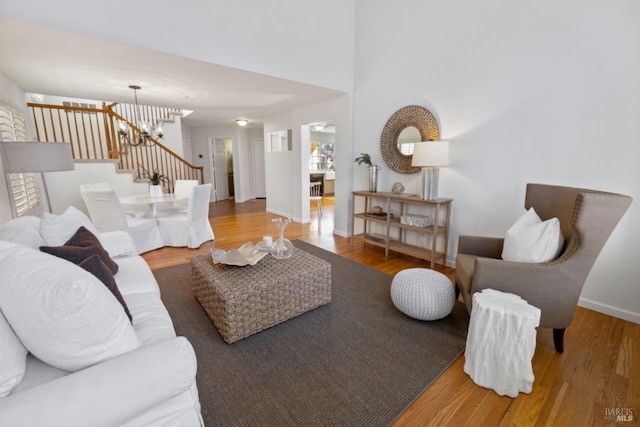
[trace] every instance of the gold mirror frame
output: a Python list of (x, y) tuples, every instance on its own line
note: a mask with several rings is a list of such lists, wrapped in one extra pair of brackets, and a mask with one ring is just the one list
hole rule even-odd
[(421, 141), (439, 140), (439, 128), (436, 120), (429, 110), (421, 106), (411, 105), (400, 109), (393, 114), (384, 126), (381, 137), (381, 150), (384, 161), (394, 171), (405, 174), (418, 173), (422, 168), (411, 166), (412, 156), (401, 153), (397, 145), (399, 134), (406, 128), (412, 126), (419, 130), (421, 137)]

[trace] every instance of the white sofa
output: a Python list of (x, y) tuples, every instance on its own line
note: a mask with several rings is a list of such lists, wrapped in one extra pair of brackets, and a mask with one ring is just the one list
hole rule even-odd
[[(132, 317), (131, 323), (117, 300), (105, 287), (93, 283), (94, 276), (70, 262), (37, 250), (41, 246), (60, 246), (81, 226), (92, 228), (88, 218), (78, 210), (71, 208), (59, 216), (47, 214), (41, 219), (34, 217), (18, 218), (0, 227), (0, 383), (0, 412), (0, 426), (203, 426), (195, 378), (197, 366), (194, 350), (185, 337), (176, 337), (171, 319), (161, 300), (158, 285), (146, 262), (138, 256), (129, 236), (123, 232), (96, 234), (111, 258), (117, 263), (118, 271), (113, 277)], [(57, 321), (42, 323), (44, 331), (38, 327), (30, 333), (28, 322), (39, 315), (31, 312), (39, 304), (58, 297), (46, 294), (50, 288), (58, 291), (55, 272), (62, 262), (62, 271), (69, 269), (83, 281), (88, 273), (92, 283), (87, 289), (106, 301), (104, 305), (117, 308), (118, 331), (116, 355), (93, 354), (87, 357), (97, 357), (99, 362), (65, 360), (64, 352), (76, 344), (74, 334), (62, 331), (71, 341), (68, 346), (57, 343), (44, 345), (31, 339), (44, 332), (44, 342), (57, 333), (47, 332), (49, 327), (55, 329)], [(33, 278), (45, 273), (50, 276), (42, 288), (47, 296), (40, 302), (38, 295), (25, 302), (27, 309), (19, 308), (10, 298), (21, 298), (22, 294), (15, 295), (12, 282), (21, 282), (21, 268), (30, 279), (26, 285), (31, 293)], [(95, 319), (81, 307), (60, 318), (60, 326), (82, 315), (86, 317), (89, 325)], [(35, 259), (33, 269), (21, 267), (31, 256)], [(56, 367), (33, 355), (34, 351), (48, 361), (54, 360)], [(28, 312), (26, 324), (22, 324), (23, 312)], [(78, 370), (76, 362), (90, 365)], [(88, 312), (99, 312), (100, 308), (88, 308)], [(17, 349), (12, 355), (8, 350), (12, 345)], [(61, 369), (68, 362), (72, 369)], [(89, 333), (102, 327), (98, 323)], [(33, 272), (41, 267), (43, 273)], [(76, 359), (72, 353), (68, 359)]]

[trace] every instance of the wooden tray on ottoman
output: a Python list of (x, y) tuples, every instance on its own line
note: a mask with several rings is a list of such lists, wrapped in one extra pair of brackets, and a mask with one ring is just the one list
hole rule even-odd
[(228, 343), (232, 343), (323, 305), (331, 302), (331, 265), (327, 262), (295, 247), (293, 256), (285, 261), (268, 256), (253, 266), (235, 266), (213, 263), (211, 255), (202, 255), (191, 258), (192, 288), (194, 294), (216, 327), (223, 339)]

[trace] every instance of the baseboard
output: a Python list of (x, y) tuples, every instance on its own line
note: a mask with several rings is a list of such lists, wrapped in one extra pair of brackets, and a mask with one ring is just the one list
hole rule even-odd
[(636, 313), (628, 310), (623, 309), (581, 297), (578, 303), (579, 306), (599, 312), (605, 314), (628, 321), (638, 324), (640, 324), (640, 313)]
[(334, 234), (339, 236), (342, 237), (346, 238), (350, 238), (352, 236), (348, 233), (340, 230), (338, 230), (334, 228), (333, 233)]
[[(267, 208), (266, 211), (266, 212), (277, 215), (287, 218), (291, 216), (287, 213), (282, 212), (277, 210)], [(296, 219), (292, 219), (295, 221), (298, 222), (301, 222)]]
[(235, 199), (234, 197), (234, 202), (237, 203), (243, 203), (254, 199), (250, 197), (247, 198), (241, 199)]

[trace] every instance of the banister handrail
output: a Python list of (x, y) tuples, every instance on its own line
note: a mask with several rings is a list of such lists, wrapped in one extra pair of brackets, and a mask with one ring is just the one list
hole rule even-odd
[[(156, 145), (165, 150), (170, 154), (180, 159), (185, 165), (195, 169), (205, 169), (201, 166), (197, 166), (192, 164), (177, 154), (172, 150), (164, 145), (156, 139), (150, 136), (149, 137), (154, 143)], [(127, 121), (130, 127), (136, 131), (136, 132), (141, 133), (142, 131), (135, 125)], [(126, 121), (123, 117), (118, 114), (119, 113), (111, 112), (116, 119)]]
[[(143, 178), (141, 168), (158, 171), (169, 178), (168, 190), (173, 192), (173, 184), (176, 179), (197, 179), (200, 183), (204, 183), (204, 167), (195, 166), (152, 137), (153, 146), (133, 146), (126, 143), (118, 131), (118, 121), (125, 121), (133, 132), (140, 132), (139, 127), (112, 109), (117, 103), (107, 104), (103, 103), (102, 108), (79, 107), (32, 103), (26, 105), (32, 109), (37, 140), (46, 142), (61, 141), (70, 143), (74, 160), (88, 159), (95, 160), (108, 159), (117, 160), (119, 169), (136, 171), (136, 178)], [(169, 112), (176, 111), (171, 109), (163, 109)]]

